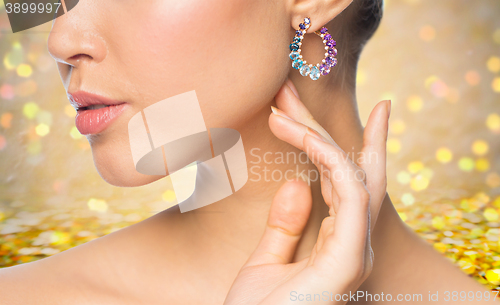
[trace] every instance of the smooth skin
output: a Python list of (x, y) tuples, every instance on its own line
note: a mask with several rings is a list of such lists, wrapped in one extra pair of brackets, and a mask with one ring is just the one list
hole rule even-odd
[[(342, 190), (333, 189), (326, 181), (312, 181), (309, 190), (296, 180), (294, 189), (303, 206), (287, 201), (285, 179), (265, 180), (265, 174), (271, 172), (315, 171), (316, 166), (311, 163), (273, 161), (277, 154), (301, 154), (304, 144), (313, 147), (313, 139), (299, 131), (306, 124), (327, 139), (332, 138), (344, 152), (357, 153), (364, 149), (364, 144), (380, 138), (373, 130), (383, 130), (381, 124), (367, 133), (359, 120), (355, 91), (355, 73), (342, 74), (349, 69), (342, 60), (331, 74), (313, 82), (291, 68), (287, 49), (295, 30), (306, 15), (312, 18), (311, 33), (335, 18), (351, 4), (350, 0), (180, 0), (116, 1), (83, 0), (71, 11), (55, 20), (48, 42), (49, 51), (56, 61), (66, 91), (84, 90), (128, 103), (126, 111), (101, 134), (88, 136), (96, 168), (103, 179), (116, 186), (138, 186), (154, 182), (168, 184), (158, 176), (145, 176), (135, 171), (128, 144), (127, 123), (133, 115), (150, 105), (168, 97), (195, 89), (206, 124), (211, 128), (234, 128), (241, 133), (249, 164), (250, 180), (236, 194), (206, 207), (182, 214), (176, 206), (121, 230), (42, 260), (0, 270), (0, 304), (93, 304), (223, 304), (230, 291), (263, 299), (265, 293), (240, 292), (235, 282), (246, 283), (242, 269), (259, 245), (269, 223), (287, 220), (301, 209), (306, 210), (310, 193), (310, 213), (291, 260), (292, 265), (324, 250), (326, 239), (337, 241), (347, 235), (320, 229), (324, 219), (331, 216), (330, 206), (358, 208), (366, 207), (366, 200), (352, 201), (345, 205), (337, 198)], [(359, 270), (361, 250), (353, 245), (349, 271), (343, 272), (334, 264), (325, 283), (327, 289), (338, 292), (356, 288), (371, 293), (421, 293), (425, 296), (431, 291), (486, 291), (415, 234), (401, 221), (389, 198), (385, 196), (374, 228), (370, 235), (374, 258), (372, 273), (361, 283)], [(322, 44), (315, 34), (307, 34), (302, 49), (310, 62), (322, 59)], [(365, 167), (367, 190), (385, 195), (385, 186), (374, 188), (370, 177), (384, 177), (383, 171), (373, 173)], [(299, 278), (300, 268), (292, 270), (283, 260), (281, 268), (307, 288), (309, 277)], [(270, 106), (276, 106), (300, 125), (294, 125), (271, 113)], [(344, 253), (335, 248), (322, 260), (312, 259), (319, 264)], [(298, 229), (304, 220), (302, 215), (290, 223)], [(273, 250), (291, 252), (292, 245), (284, 241), (283, 248)], [(282, 212), (279, 205), (270, 213), (273, 201), (288, 209)], [(259, 276), (261, 282), (269, 282), (270, 273)], [(367, 230), (355, 235), (357, 241), (363, 240)], [(406, 302), (410, 304), (429, 304), (426, 298), (421, 302)], [(371, 200), (370, 207), (377, 209), (375, 201)], [(282, 226), (289, 226), (290, 222), (280, 222)], [(382, 304), (386, 302), (365, 302), (369, 304)], [(378, 105), (376, 113), (385, 107)], [(318, 252), (317, 244), (324, 245)]]

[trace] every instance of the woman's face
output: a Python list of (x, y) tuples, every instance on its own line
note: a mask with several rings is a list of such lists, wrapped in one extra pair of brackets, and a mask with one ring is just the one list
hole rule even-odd
[(68, 94), (83, 91), (100, 95), (120, 102), (126, 102), (122, 112), (102, 131), (87, 135), (91, 145), (95, 164), (101, 176), (109, 183), (120, 186), (135, 186), (147, 184), (161, 177), (142, 175), (135, 170), (128, 139), (128, 122), (132, 116), (148, 106), (169, 97), (192, 90), (196, 92), (207, 128), (224, 127), (240, 130), (270, 102), (289, 72), (287, 48), (292, 34), (285, 1), (257, 0), (149, 0), (145, 1), (133, 0), (80, 0), (77, 6), (65, 15), (55, 20), (48, 42), (50, 54), (56, 58), (61, 77)]

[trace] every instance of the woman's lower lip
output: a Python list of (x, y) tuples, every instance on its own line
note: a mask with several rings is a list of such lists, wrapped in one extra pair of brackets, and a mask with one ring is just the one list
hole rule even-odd
[(111, 105), (107, 107), (96, 109), (78, 110), (75, 120), (76, 126), (80, 133), (84, 135), (97, 134), (105, 130), (112, 122), (115, 119), (122, 113), (126, 106), (126, 103), (116, 105)]

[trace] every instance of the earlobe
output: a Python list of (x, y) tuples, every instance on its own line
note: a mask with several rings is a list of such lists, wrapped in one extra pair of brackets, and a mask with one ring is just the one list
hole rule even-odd
[(294, 0), (292, 6), (291, 26), (294, 30), (298, 30), (299, 24), (303, 21), (305, 17), (310, 17), (312, 21), (310, 27), (310, 31), (314, 32), (318, 30), (338, 15), (351, 4), (354, 0)]

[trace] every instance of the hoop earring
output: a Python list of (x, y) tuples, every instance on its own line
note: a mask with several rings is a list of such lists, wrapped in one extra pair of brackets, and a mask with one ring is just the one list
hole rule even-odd
[(326, 53), (322, 63), (318, 63), (315, 65), (307, 64), (306, 60), (302, 60), (301, 47), (304, 36), (310, 26), (311, 21), (309, 17), (304, 18), (304, 22), (299, 24), (299, 28), (296, 32), (290, 47), (291, 52), (289, 56), (292, 61), (292, 68), (299, 69), (301, 76), (307, 76), (309, 75), (312, 80), (317, 80), (322, 75), (328, 75), (332, 67), (336, 66), (338, 62), (335, 56), (337, 55), (336, 42), (332, 37), (327, 28), (323, 27), (319, 30), (315, 31), (314, 33), (321, 37), (325, 46)]

